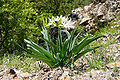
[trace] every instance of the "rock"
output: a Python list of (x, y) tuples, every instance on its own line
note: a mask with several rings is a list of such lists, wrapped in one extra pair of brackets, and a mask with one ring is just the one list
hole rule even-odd
[(3, 72), (0, 72), (0, 77), (1, 77), (5, 74)]
[(17, 74), (12, 74), (14, 75), (11, 75), (13, 79), (16, 79), (17, 78)]
[(50, 68), (43, 68), (43, 71), (46, 72), (50, 71)]
[(117, 53), (118, 51), (118, 50), (115, 46), (112, 48), (114, 53)]
[(120, 51), (120, 48), (118, 48), (118, 51)]
[[(90, 5), (84, 6), (82, 9), (81, 7), (76, 9), (72, 10), (72, 16), (76, 16), (77, 14), (77, 17), (72, 17), (73, 22), (75, 20), (80, 21), (80, 25), (82, 25), (88, 21), (90, 22), (94, 22), (92, 24), (88, 24), (88, 23), (84, 25), (86, 29), (86, 26), (95, 26), (96, 24), (97, 28), (98, 28), (104, 25), (105, 26), (109, 23), (107, 22), (111, 22), (110, 21), (115, 19), (115, 15), (119, 13), (120, 13), (120, 2), (117, 0), (112, 0), (114, 1), (108, 0), (94, 0), (98, 2), (99, 3), (93, 4), (95, 3), (88, 4)], [(118, 26), (119, 28), (119, 25), (115, 25)]]
[(67, 17), (70, 18), (73, 20), (78, 20), (79, 19), (78, 14), (72, 13)]
[(114, 60), (118, 60), (116, 61), (120, 60), (120, 54), (118, 53), (116, 54), (115, 55)]
[(16, 74), (15, 70), (11, 69), (9, 71), (10, 74)]
[(80, 23), (81, 24), (82, 24), (90, 20), (92, 18), (86, 17), (85, 18), (84, 17)]
[(79, 14), (83, 11), (83, 8), (79, 7), (81, 8), (79, 8), (72, 10), (72, 13)]
[(29, 78), (30, 74), (27, 72), (19, 74), (22, 76), (20, 77), (27, 79), (25, 78)]
[(90, 71), (91, 75), (92, 76), (96, 74), (96, 70), (93, 69)]
[(108, 68), (114, 68), (116, 65), (116, 67), (120, 67), (120, 62), (112, 62), (114, 63), (110, 63), (106, 65)]
[(60, 78), (58, 79), (63, 80), (70, 80), (71, 79), (69, 75), (69, 71), (64, 71), (64, 72)]
[(97, 17), (98, 17), (105, 15), (101, 12), (100, 11), (97, 15)]
[(109, 14), (106, 18), (108, 22), (109, 20), (109, 22), (113, 20), (115, 18), (113, 16), (109, 16)]
[(102, 13), (106, 14), (107, 12), (107, 8), (105, 3), (104, 3), (100, 5), (97, 11), (97, 13)]
[(109, 53), (107, 53), (105, 54), (106, 58), (110, 59), (111, 58), (111, 54)]
[(86, 5), (88, 6), (84, 6), (84, 8), (85, 12), (90, 11), (91, 7), (91, 5)]
[(107, 0), (100, 0), (101, 3), (103, 3)]
[(74, 64), (76, 67), (80, 67), (80, 63), (76, 62), (74, 62)]

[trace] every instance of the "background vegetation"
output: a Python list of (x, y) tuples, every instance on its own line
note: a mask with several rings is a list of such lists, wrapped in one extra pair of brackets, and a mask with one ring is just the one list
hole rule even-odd
[(0, 0), (0, 52), (1, 54), (6, 53), (15, 53), (17, 50), (17, 53), (20, 52), (19, 48), (16, 47), (14, 43), (15, 41), (24, 47), (25, 47), (25, 45), (23, 41), (23, 39), (28, 38), (32, 39), (34, 42), (38, 42), (39, 39), (41, 34), (41, 29), (43, 22), (42, 23), (43, 19), (53, 16), (64, 15), (65, 15), (71, 12), (72, 9), (89, 4), (92, 0), (58, 0)]

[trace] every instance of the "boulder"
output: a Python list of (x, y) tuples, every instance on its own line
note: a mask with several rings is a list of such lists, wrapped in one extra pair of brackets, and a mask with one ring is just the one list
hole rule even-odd
[[(71, 14), (67, 16), (71, 16), (73, 23), (76, 19), (77, 20), (76, 24), (77, 22), (81, 25), (83, 25), (85, 22), (85, 25), (84, 27), (86, 28), (85, 26), (96, 26), (98, 28), (101, 26), (99, 25), (103, 26), (104, 24), (107, 25), (107, 23), (114, 19), (116, 14), (120, 14), (120, 0), (94, 0), (95, 3), (92, 3), (83, 7), (82, 9), (82, 7), (72, 10)], [(93, 24), (95, 25), (92, 25)]]

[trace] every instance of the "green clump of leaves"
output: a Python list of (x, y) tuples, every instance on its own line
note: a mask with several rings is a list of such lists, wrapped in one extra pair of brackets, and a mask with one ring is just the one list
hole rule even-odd
[[(30, 40), (26, 40), (26, 39), (24, 40), (27, 45), (28, 49), (27, 50), (23, 48), (19, 45), (18, 46), (22, 48), (22, 49), (28, 53), (28, 56), (30, 56), (38, 59), (41, 60), (46, 63), (51, 67), (53, 68), (60, 67), (62, 68), (63, 66), (67, 66), (74, 63), (74, 62), (86, 53), (93, 50), (97, 48), (99, 48), (99, 46), (91, 48), (88, 48), (84, 50), (82, 49), (85, 47), (95, 40), (103, 36), (95, 37), (97, 36), (87, 39), (89, 38), (85, 38), (80, 42), (76, 45), (75, 44), (76, 39), (77, 39), (79, 34), (78, 33), (75, 37), (74, 35), (75, 31), (76, 31), (77, 27), (75, 27), (71, 34), (66, 30), (63, 30), (59, 29), (58, 32), (58, 37), (56, 41), (57, 42), (53, 42), (51, 38), (50, 37), (50, 36), (45, 27), (42, 29), (43, 39), (45, 42), (46, 47), (44, 49), (43, 47), (38, 45), (32, 41)], [(66, 33), (67, 37), (67, 38), (63, 40), (62, 33), (62, 32)]]

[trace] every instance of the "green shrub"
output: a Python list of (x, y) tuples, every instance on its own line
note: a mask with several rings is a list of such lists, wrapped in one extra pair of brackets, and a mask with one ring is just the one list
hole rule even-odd
[(79, 8), (77, 7), (82, 7), (91, 3), (93, 0), (83, 0), (85, 1), (81, 0), (34, 0), (36, 1), (33, 1), (37, 3), (37, 7), (40, 9), (38, 10), (46, 13), (51, 13), (54, 15), (52, 16), (57, 16), (64, 15), (64, 16), (70, 13), (72, 9)]
[(15, 46), (14, 42), (19, 42), (17, 43), (21, 44), (24, 48), (25, 46), (24, 42), (23, 44), (24, 38), (30, 38), (35, 42), (37, 43), (38, 40), (41, 35), (41, 27), (43, 22), (42, 22), (44, 18), (46, 18), (59, 15), (65, 15), (69, 13), (73, 9), (75, 5), (79, 4), (79, 2), (75, 3), (75, 4), (73, 3), (77, 1), (75, 0), (0, 0), (0, 53), (5, 53), (10, 52), (8, 53), (13, 53), (13, 51), (18, 50), (20, 49)]
[(40, 35), (40, 31), (41, 29), (38, 23), (40, 17), (37, 12), (37, 8), (36, 10), (31, 7), (35, 4), (28, 2), (30, 1), (14, 0), (1, 0), (0, 3), (1, 3), (0, 8), (1, 9), (0, 14), (0, 31), (1, 39), (0, 37), (1, 42), (0, 43), (0, 47), (2, 51), (0, 53), (6, 53), (8, 51), (10, 53), (12, 53), (16, 48), (15, 44), (13, 43), (16, 42), (17, 42), (24, 46), (26, 45), (23, 44), (24, 38), (27, 38), (28, 36), (35, 41), (37, 41), (33, 38)]

